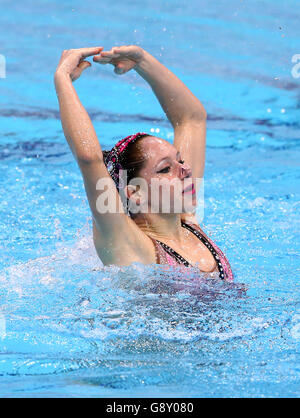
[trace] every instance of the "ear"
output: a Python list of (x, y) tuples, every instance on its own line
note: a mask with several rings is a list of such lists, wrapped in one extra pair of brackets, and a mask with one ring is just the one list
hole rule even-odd
[(139, 207), (146, 202), (141, 192), (141, 190), (140, 185), (127, 185), (124, 189), (125, 197), (126, 195), (127, 199), (130, 199), (132, 204), (138, 207)]
[(127, 199), (130, 199), (132, 197), (136, 198), (138, 194), (138, 186), (134, 185), (127, 185), (124, 189), (124, 193)]

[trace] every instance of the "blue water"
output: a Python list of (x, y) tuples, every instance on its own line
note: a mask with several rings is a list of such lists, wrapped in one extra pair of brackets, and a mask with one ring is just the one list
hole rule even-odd
[[(34, 1), (13, 2), (2, 0), (0, 20), (0, 53), (6, 57), (7, 78), (0, 80), (0, 397), (95, 396), (298, 397), (300, 393), (299, 344), (300, 340), (299, 268), (300, 78), (292, 78), (292, 56), (300, 53), (299, 1), (208, 1), (130, 1)], [(62, 49), (96, 45), (110, 49), (113, 45), (140, 44), (176, 73), (203, 102), (209, 115), (205, 193), (204, 229), (227, 254), (236, 276), (236, 285), (230, 286), (216, 281), (206, 282), (191, 275), (183, 277), (173, 272), (166, 273), (161, 267), (135, 265), (127, 268), (103, 268), (91, 244), (91, 221), (80, 174), (62, 134), (52, 78)], [(149, 87), (135, 72), (120, 77), (114, 74), (111, 66), (92, 66), (75, 85), (91, 116), (103, 147), (108, 148), (120, 138), (133, 132), (160, 130), (156, 135), (172, 140), (172, 129)]]

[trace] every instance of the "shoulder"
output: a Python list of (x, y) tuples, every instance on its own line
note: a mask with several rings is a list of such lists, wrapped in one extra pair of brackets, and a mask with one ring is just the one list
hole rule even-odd
[(135, 224), (132, 220), (128, 219), (130, 227), (125, 230), (120, 229), (117, 233), (114, 231), (109, 234), (104, 234), (98, 229), (94, 220), (93, 221), (93, 238), (95, 247), (98, 255), (104, 264), (129, 265), (135, 262), (146, 264), (156, 263), (156, 254), (155, 247), (152, 240)]

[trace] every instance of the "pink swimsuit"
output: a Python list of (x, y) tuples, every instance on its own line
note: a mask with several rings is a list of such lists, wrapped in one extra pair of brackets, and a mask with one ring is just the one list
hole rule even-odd
[[(220, 279), (232, 282), (234, 278), (230, 264), (226, 257), (223, 253), (218, 247), (201, 229), (198, 225), (194, 225), (188, 224), (182, 221), (182, 226), (189, 230), (197, 236), (206, 246), (210, 251), (214, 257), (219, 271), (219, 275)], [(179, 265), (183, 265), (187, 267), (191, 267), (191, 264), (186, 260), (179, 254), (170, 247), (160, 241), (151, 238), (155, 246), (157, 260), (157, 264), (166, 264), (175, 267)]]

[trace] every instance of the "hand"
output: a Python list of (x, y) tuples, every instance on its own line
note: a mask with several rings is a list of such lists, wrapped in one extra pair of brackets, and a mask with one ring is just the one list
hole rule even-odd
[(91, 66), (90, 62), (85, 60), (85, 58), (99, 54), (103, 49), (103, 47), (94, 47), (92, 48), (84, 48), (67, 50), (63, 51), (60, 61), (56, 70), (56, 76), (61, 74), (70, 76), (71, 80), (74, 81), (78, 79), (83, 71), (87, 68)]
[(128, 46), (114, 47), (109, 51), (101, 51), (101, 53), (93, 57), (93, 61), (102, 64), (111, 64), (115, 66), (114, 72), (117, 74), (123, 74), (129, 71), (140, 63), (144, 57), (144, 50), (140, 47), (133, 45)]

